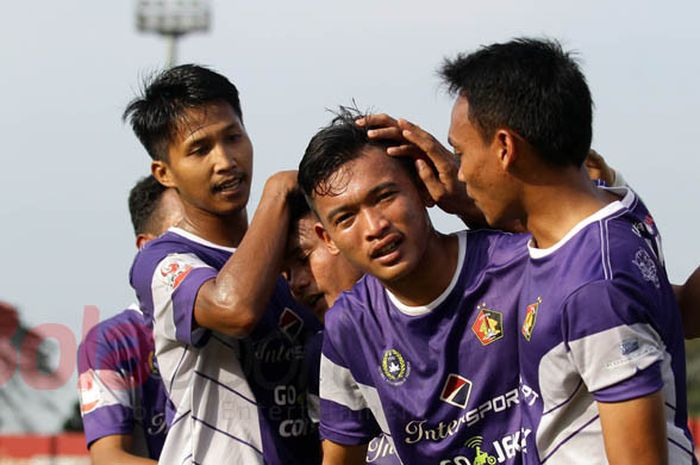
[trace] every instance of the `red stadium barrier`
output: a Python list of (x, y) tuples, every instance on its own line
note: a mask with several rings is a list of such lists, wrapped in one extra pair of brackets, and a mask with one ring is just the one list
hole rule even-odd
[[(0, 465), (36, 465), (52, 463), (59, 463), (63, 465), (89, 465), (90, 461), (83, 434), (79, 433), (68, 433), (54, 436), (21, 435), (0, 436)], [(60, 458), (60, 462), (51, 459)]]

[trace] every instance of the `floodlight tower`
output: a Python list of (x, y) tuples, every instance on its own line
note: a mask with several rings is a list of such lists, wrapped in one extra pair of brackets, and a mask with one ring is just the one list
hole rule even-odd
[(166, 67), (173, 67), (177, 61), (177, 42), (180, 37), (191, 32), (204, 32), (209, 30), (210, 22), (210, 13), (209, 0), (137, 0), (137, 8), (136, 17), (137, 27), (140, 32), (154, 32), (166, 38), (168, 45), (166, 60)]

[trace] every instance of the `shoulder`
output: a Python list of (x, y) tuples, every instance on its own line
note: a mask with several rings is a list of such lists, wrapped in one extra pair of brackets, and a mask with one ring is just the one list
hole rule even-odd
[(365, 275), (357, 281), (351, 289), (342, 293), (331, 308), (326, 313), (324, 319), (324, 332), (332, 339), (341, 338), (346, 339), (351, 334), (358, 334), (362, 328), (373, 315), (373, 309), (386, 300), (385, 291), (380, 282), (375, 278), (369, 275)]
[(458, 233), (458, 235), (464, 235), (466, 242), (466, 250), (468, 266), (472, 269), (486, 269), (486, 267), (499, 267), (513, 263), (524, 263), (528, 255), (528, 243), (531, 237), (530, 234), (516, 233), (510, 233), (502, 231), (492, 230), (478, 230), (474, 231), (466, 231)]

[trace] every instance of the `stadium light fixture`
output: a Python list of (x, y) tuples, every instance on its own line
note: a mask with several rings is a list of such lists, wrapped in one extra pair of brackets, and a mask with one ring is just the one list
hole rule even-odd
[(205, 32), (209, 30), (210, 24), (210, 0), (137, 0), (136, 17), (137, 28), (139, 32), (156, 33), (166, 38), (168, 43), (168, 49), (166, 59), (166, 67), (173, 67), (177, 61), (177, 42), (180, 37), (191, 32)]

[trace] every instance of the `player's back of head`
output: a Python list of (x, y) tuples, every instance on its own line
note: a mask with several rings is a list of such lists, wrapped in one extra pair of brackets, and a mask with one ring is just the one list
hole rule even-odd
[(160, 230), (158, 217), (159, 215), (158, 208), (163, 194), (168, 188), (159, 183), (151, 174), (140, 179), (130, 191), (128, 201), (130, 215), (135, 235), (144, 234), (160, 235)]
[(168, 145), (176, 133), (178, 126), (188, 109), (202, 107), (215, 102), (227, 102), (242, 121), (242, 114), (237, 87), (224, 76), (205, 67), (193, 64), (185, 64), (165, 70), (146, 82), (142, 94), (129, 103), (122, 118), (129, 121), (135, 133), (153, 160), (167, 160)]
[[(391, 141), (378, 141), (369, 138), (367, 134), (368, 128), (358, 126), (355, 121), (365, 115), (355, 109), (341, 106), (337, 114), (329, 124), (318, 131), (309, 142), (299, 166), (299, 185), (307, 199), (312, 199), (314, 195), (334, 195), (334, 175), (346, 164), (360, 157), (366, 147), (378, 147), (384, 149), (391, 145)], [(399, 158), (398, 162), (407, 169), (412, 178), (416, 178), (415, 168), (411, 159)]]
[(459, 54), (455, 59), (445, 60), (440, 73), (451, 92), (467, 99), (469, 107), (467, 118), (479, 129), (484, 140), (490, 140), (498, 128), (509, 128), (525, 139), (538, 153), (541, 158), (553, 165), (581, 165), (589, 150), (592, 137), (592, 99), (584, 76), (571, 53), (564, 51), (557, 41), (526, 38), (519, 38), (508, 42), (486, 46), (470, 54)]

